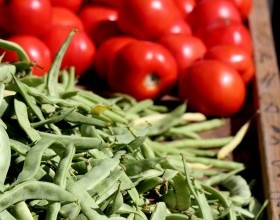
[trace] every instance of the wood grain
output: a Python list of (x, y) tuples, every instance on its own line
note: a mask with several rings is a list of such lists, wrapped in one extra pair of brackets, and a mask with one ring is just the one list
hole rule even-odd
[(263, 180), (265, 195), (269, 200), (268, 213), (268, 219), (276, 220), (280, 219), (280, 91), (279, 70), (277, 62), (277, 58), (274, 45), (273, 35), (271, 25), (271, 16), (269, 10), (269, 4), (268, 0), (253, 0), (253, 9), (249, 19), (249, 23), (254, 45), (254, 51), (256, 71), (255, 88), (255, 94), (256, 108), (258, 108), (258, 131), (260, 150), (262, 168)]

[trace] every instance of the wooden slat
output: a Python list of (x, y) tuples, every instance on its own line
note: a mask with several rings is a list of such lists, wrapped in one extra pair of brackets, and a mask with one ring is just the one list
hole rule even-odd
[(256, 84), (255, 82), (256, 105), (259, 111), (258, 120), (259, 139), (262, 169), (265, 195), (269, 200), (268, 213), (268, 219), (276, 220), (280, 220), (280, 89), (279, 72), (273, 38), (271, 23), (271, 16), (269, 12), (269, 4), (268, 0), (253, 0), (253, 10), (249, 19), (249, 23), (253, 40), (256, 71)]

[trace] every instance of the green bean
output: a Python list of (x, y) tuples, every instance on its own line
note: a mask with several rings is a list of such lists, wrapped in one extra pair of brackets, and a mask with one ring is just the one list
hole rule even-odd
[(12, 149), (21, 155), (25, 156), (30, 149), (30, 147), (19, 141), (12, 139), (10, 139), (10, 141), (11, 149)]
[(39, 120), (43, 120), (45, 119), (39, 107), (36, 105), (35, 104), (33, 97), (30, 96), (26, 90), (21, 82), (16, 78), (14, 74), (12, 74), (14, 80), (20, 94), (21, 94), (27, 105), (38, 118)]
[(33, 218), (32, 214), (27, 205), (25, 202), (26, 201), (20, 201), (22, 202), (18, 202), (13, 208), (13, 215), (19, 220), (33, 220)]
[(63, 204), (60, 209), (59, 212), (63, 217), (67, 219), (74, 220), (74, 219), (76, 220), (78, 215), (80, 214), (81, 208), (77, 203), (65, 203), (67, 204)]
[(138, 113), (152, 106), (153, 106), (154, 103), (153, 100), (149, 99), (145, 99), (145, 100), (140, 101), (134, 105), (129, 108), (126, 112), (129, 113)]
[(237, 218), (233, 210), (229, 201), (225, 198), (223, 194), (214, 188), (213, 187), (202, 184), (203, 189), (205, 190), (207, 194), (209, 194), (216, 199), (218, 199), (222, 206), (223, 205), (225, 208), (227, 212), (228, 210), (228, 215), (227, 213), (228, 218), (226, 219), (231, 220), (236, 220)]
[(71, 194), (55, 184), (51, 183), (44, 182), (38, 181), (25, 181), (27, 182), (20, 183), (18, 184), (14, 187), (6, 191), (2, 194), (0, 194), (0, 212), (21, 201), (23, 201), (31, 199), (44, 199), (50, 201), (58, 201), (69, 202), (76, 201), (76, 198)]
[(69, 70), (70, 71), (65, 73), (69, 76), (65, 89), (65, 91), (73, 91), (74, 88), (76, 83), (75, 73), (75, 69), (74, 67), (70, 67)]
[[(70, 170), (72, 160), (75, 153), (75, 148), (73, 144), (69, 144), (66, 148), (63, 157), (59, 163), (53, 182), (58, 185), (62, 187), (64, 190), (66, 187), (66, 179), (69, 174), (69, 168)], [(50, 203), (47, 210), (46, 220), (56, 220), (60, 209), (61, 205), (60, 203)]]
[(28, 118), (28, 114), (27, 107), (24, 102), (23, 102), (17, 98), (15, 98), (14, 101), (14, 107), (17, 119), (18, 122), (20, 126), (25, 132), (32, 142), (36, 142), (41, 139), (41, 138), (38, 132), (33, 128), (31, 126), (30, 122)]
[(5, 129), (0, 125), (0, 157), (1, 155), (0, 164), (0, 183), (4, 183), (10, 166), (11, 160), (11, 150), (10, 141), (7, 133)]
[(75, 109), (76, 108), (71, 108), (73, 109), (70, 109), (66, 111), (62, 112), (58, 115), (56, 115), (45, 120), (39, 121), (40, 122), (35, 122), (31, 123), (31, 125), (34, 129), (35, 128), (48, 124), (51, 124), (56, 123), (63, 120), (72, 113)]
[(109, 159), (104, 159), (98, 166), (94, 167), (79, 180), (77, 182), (79, 185), (87, 190), (89, 190), (93, 188), (98, 184), (101, 182), (110, 175), (110, 174), (119, 164), (119, 159), (115, 158), (107, 158)]
[(109, 125), (108, 123), (96, 118), (92, 117), (85, 116), (77, 112), (73, 112), (66, 116), (65, 120), (71, 122), (71, 123), (80, 124), (85, 124), (92, 125), (98, 127), (108, 127)]
[(141, 148), (141, 151), (143, 155), (146, 159), (150, 158), (154, 158), (155, 156), (155, 154), (152, 148), (148, 142), (146, 141), (144, 141), (140, 148)]
[[(174, 213), (176, 214), (169, 214), (166, 216), (166, 220), (190, 220), (190, 219), (187, 215), (178, 213)], [(195, 218), (195, 220), (200, 220), (199, 218)], [(204, 218), (206, 219), (208, 220), (208, 218)]]
[[(212, 220), (213, 218), (210, 206), (209, 205), (207, 202), (207, 200), (203, 191), (201, 186), (198, 182), (197, 180), (191, 180), (191, 178), (189, 175), (188, 170), (186, 165), (184, 163), (184, 173), (186, 178), (186, 182), (191, 193), (194, 197), (197, 204), (198, 204), (198, 208), (199, 216), (200, 217), (203, 219), (207, 219)], [(182, 161), (184, 161), (184, 156), (182, 156)]]
[(25, 61), (25, 62), (29, 63), (29, 58), (27, 54), (23, 48), (19, 45), (17, 43), (2, 39), (0, 39), (0, 48), (1, 48), (9, 50), (15, 51), (17, 55), (19, 60), (21, 61)]
[(219, 119), (215, 118), (217, 119), (213, 119), (201, 122), (191, 123), (183, 126), (171, 128), (173, 129), (171, 129), (174, 133), (175, 131), (178, 132), (200, 132), (209, 130), (220, 127), (225, 124), (225, 120), (223, 119)]
[(47, 75), (47, 89), (48, 93), (50, 96), (59, 97), (57, 89), (58, 89), (57, 86), (59, 74), (59, 70), (61, 66), (62, 60), (70, 43), (72, 38), (77, 31), (78, 30), (72, 30), (69, 34), (59, 50), (56, 54), (55, 59), (55, 61), (53, 62)]
[(42, 138), (42, 139), (37, 142), (29, 151), (26, 156), (26, 158), (24, 162), (23, 168), (17, 179), (13, 184), (13, 186), (19, 183), (33, 179), (37, 172), (40, 167), (41, 162), (44, 151), (48, 148), (53, 144), (55, 144), (55, 142), (54, 140)]
[(93, 199), (88, 193), (86, 190), (86, 189), (76, 182), (74, 182), (70, 180), (69, 179), (66, 185), (66, 189), (70, 192), (77, 198), (80, 205), (81, 206), (81, 210), (85, 216), (89, 219), (94, 220), (104, 220), (108, 219), (102, 212), (99, 207)]
[(217, 148), (222, 147), (227, 144), (231, 141), (233, 137), (229, 136), (229, 137), (208, 138), (209, 139), (193, 139), (195, 140), (190, 139), (176, 140), (169, 142), (163, 143), (161, 144), (163, 148)]
[(0, 220), (17, 220), (11, 213), (6, 210), (5, 210), (1, 212), (0, 213)]
[(228, 144), (224, 146), (218, 151), (217, 156), (219, 159), (223, 159), (227, 156), (240, 144), (244, 137), (247, 132), (248, 128), (249, 130), (249, 125), (250, 125), (249, 121), (243, 125), (239, 130), (235, 136), (233, 138)]
[(176, 203), (175, 209), (179, 211), (184, 211), (188, 209), (190, 207), (191, 203), (191, 197), (187, 182), (184, 176), (180, 173), (178, 173), (173, 179), (174, 182), (173, 187), (175, 191)]
[(88, 191), (91, 196), (97, 195), (95, 194), (101, 195), (105, 192), (109, 190), (113, 185), (119, 181), (120, 177), (123, 173), (123, 171), (119, 168), (118, 167), (114, 170), (113, 170), (109, 176), (101, 182), (96, 185), (96, 186), (89, 190)]
[(155, 176), (156, 177), (152, 177), (147, 179), (142, 180), (141, 182), (137, 184), (136, 189), (138, 190), (139, 194), (143, 194), (149, 191), (150, 190), (154, 189), (161, 184), (163, 184), (163, 179), (161, 177)]
[(124, 201), (123, 196), (120, 190), (120, 183), (118, 183), (118, 187), (117, 191), (113, 194), (111, 200), (113, 201), (111, 202), (110, 202), (108, 206), (107, 206), (105, 211), (107, 215), (111, 216), (112, 215), (121, 207)]
[(86, 150), (95, 148), (99, 148), (108, 147), (106, 146), (108, 145), (98, 138), (90, 137), (82, 137), (74, 135), (70, 136), (71, 135), (60, 135), (43, 132), (39, 132), (39, 133), (43, 139), (44, 138), (54, 140), (62, 143), (65, 145), (72, 143), (75, 145), (77, 151), (78, 150)]
[(237, 169), (231, 171), (227, 173), (221, 173), (217, 175), (215, 175), (207, 179), (203, 182), (206, 185), (211, 186), (220, 184), (221, 182), (229, 177), (238, 173), (242, 171), (243, 169), (244, 171), (244, 167)]
[[(239, 169), (244, 168), (244, 164), (238, 162), (222, 160), (212, 158), (196, 157), (190, 156), (185, 157), (185, 159), (186, 162), (195, 163), (199, 163), (210, 166), (211, 167), (221, 168), (228, 169)], [(179, 156), (173, 156), (175, 160), (172, 160), (173, 163), (178, 164), (178, 162)], [(177, 159), (177, 160), (175, 159), (176, 157)], [(167, 158), (169, 158), (168, 156)]]
[(247, 183), (245, 179), (239, 175), (233, 175), (224, 180), (220, 183), (230, 191), (231, 200), (234, 202), (232, 203), (234, 203), (241, 206), (242, 205), (246, 205), (249, 203), (251, 196), (251, 192), (250, 187)]
[(167, 211), (166, 212), (166, 207), (165, 203), (161, 202), (158, 202), (156, 205), (155, 209), (151, 216), (150, 220), (162, 220), (166, 219)]

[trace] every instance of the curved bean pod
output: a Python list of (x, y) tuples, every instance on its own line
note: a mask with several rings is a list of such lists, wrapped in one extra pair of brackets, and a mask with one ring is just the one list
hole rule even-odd
[(0, 195), (0, 212), (21, 201), (24, 201), (30, 199), (42, 199), (50, 201), (55, 201), (72, 202), (77, 200), (72, 194), (66, 191), (60, 187), (53, 183), (44, 182), (38, 181), (26, 181), (28, 182), (21, 183), (17, 185), (9, 190), (5, 191), (4, 193)]

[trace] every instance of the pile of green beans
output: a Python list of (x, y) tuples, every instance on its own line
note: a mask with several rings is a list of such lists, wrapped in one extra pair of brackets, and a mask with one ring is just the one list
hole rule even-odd
[(186, 113), (186, 104), (182, 103), (172, 110), (163, 105), (156, 105), (151, 99), (138, 102), (125, 94), (116, 94), (109, 98), (105, 98), (77, 86), (74, 70), (59, 70), (61, 61), (74, 33), (72, 31), (59, 51), (48, 74), (40, 78), (33, 76), (30, 69), (33, 64), (29, 62), (23, 50), (17, 45), (0, 39), (0, 47), (14, 49), (24, 60), (16, 63), (0, 63), (0, 208), (0, 220), (22, 219), (27, 220), (40, 219), (53, 220), (57, 219), (122, 220), (126, 219), (131, 220), (230, 219), (259, 219), (266, 204), (262, 204), (252, 195), (251, 190), (245, 179), (238, 174), (244, 168), (243, 164), (218, 158), (219, 149), (230, 153), (241, 140), (243, 134), (236, 136), (209, 138), (202, 138), (201, 132), (217, 128), (223, 125), (224, 119), (207, 119), (204, 115), (197, 113)]

